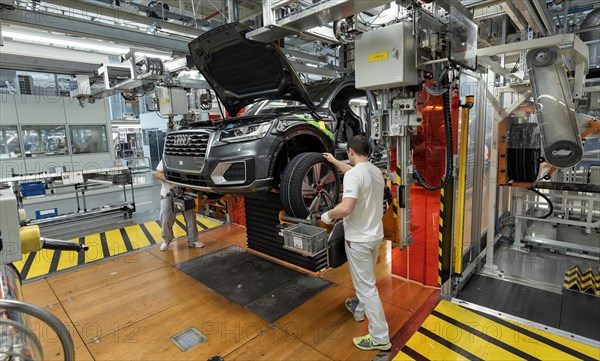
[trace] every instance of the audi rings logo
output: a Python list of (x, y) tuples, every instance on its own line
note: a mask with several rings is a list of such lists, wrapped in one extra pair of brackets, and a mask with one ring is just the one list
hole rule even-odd
[(191, 144), (191, 136), (187, 135), (177, 135), (174, 137), (173, 144), (176, 146), (187, 146)]

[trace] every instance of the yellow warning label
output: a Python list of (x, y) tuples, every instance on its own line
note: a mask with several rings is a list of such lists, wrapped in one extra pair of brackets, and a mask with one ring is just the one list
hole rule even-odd
[(325, 124), (325, 122), (321, 120), (320, 122), (319, 120), (319, 125), (321, 130), (325, 130), (326, 129)]
[(374, 53), (369, 55), (368, 58), (368, 62), (373, 62), (387, 60), (389, 55), (388, 51), (384, 51), (382, 52)]

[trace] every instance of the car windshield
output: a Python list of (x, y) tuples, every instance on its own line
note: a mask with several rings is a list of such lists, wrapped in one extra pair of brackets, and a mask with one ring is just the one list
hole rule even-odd
[[(308, 108), (308, 106), (303, 103), (298, 101), (277, 99), (273, 100), (260, 100), (246, 107), (245, 116), (252, 115), (278, 114), (294, 110), (300, 108)], [(306, 89), (311, 99), (317, 108), (321, 105), (321, 104), (331, 93), (335, 86), (335, 82), (330, 80), (305, 84)]]
[(276, 100), (262, 100), (254, 103), (246, 107), (245, 116), (252, 115), (278, 114), (284, 112), (293, 110), (301, 107), (308, 108), (306, 105), (300, 102), (291, 100), (282, 100), (278, 99)]

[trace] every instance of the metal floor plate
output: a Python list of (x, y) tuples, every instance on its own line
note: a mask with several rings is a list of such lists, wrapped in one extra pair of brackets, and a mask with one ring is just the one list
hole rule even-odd
[(269, 322), (273, 322), (291, 311), (308, 300), (331, 284), (328, 280), (309, 276), (244, 251), (238, 247), (228, 247), (219, 251), (181, 263), (177, 268), (220, 294), (231, 301), (237, 303)]
[(561, 294), (546, 291), (494, 278), (481, 275), (474, 275), (463, 290), (457, 296), (459, 299), (529, 320), (553, 327), (559, 328), (562, 298)]
[(184, 352), (185, 352), (199, 344), (203, 343), (203, 342), (207, 341), (207, 337), (195, 328), (191, 327), (179, 333), (171, 338), (172, 342), (179, 348)]

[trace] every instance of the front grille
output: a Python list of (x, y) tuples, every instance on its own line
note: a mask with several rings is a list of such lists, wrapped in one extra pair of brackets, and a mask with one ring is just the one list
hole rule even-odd
[(245, 163), (243, 162), (238, 162), (231, 165), (224, 175), (225, 180), (229, 182), (238, 181), (242, 181), (246, 180), (246, 170)]
[(206, 187), (208, 183), (202, 179), (199, 175), (188, 174), (167, 170), (167, 180), (175, 182), (192, 186), (197, 186)]
[[(167, 155), (182, 156), (205, 157), (210, 136), (210, 134), (205, 132), (178, 132), (168, 134), (165, 141), (164, 153)], [(188, 137), (189, 141), (182, 142), (181, 140), (183, 136)]]

